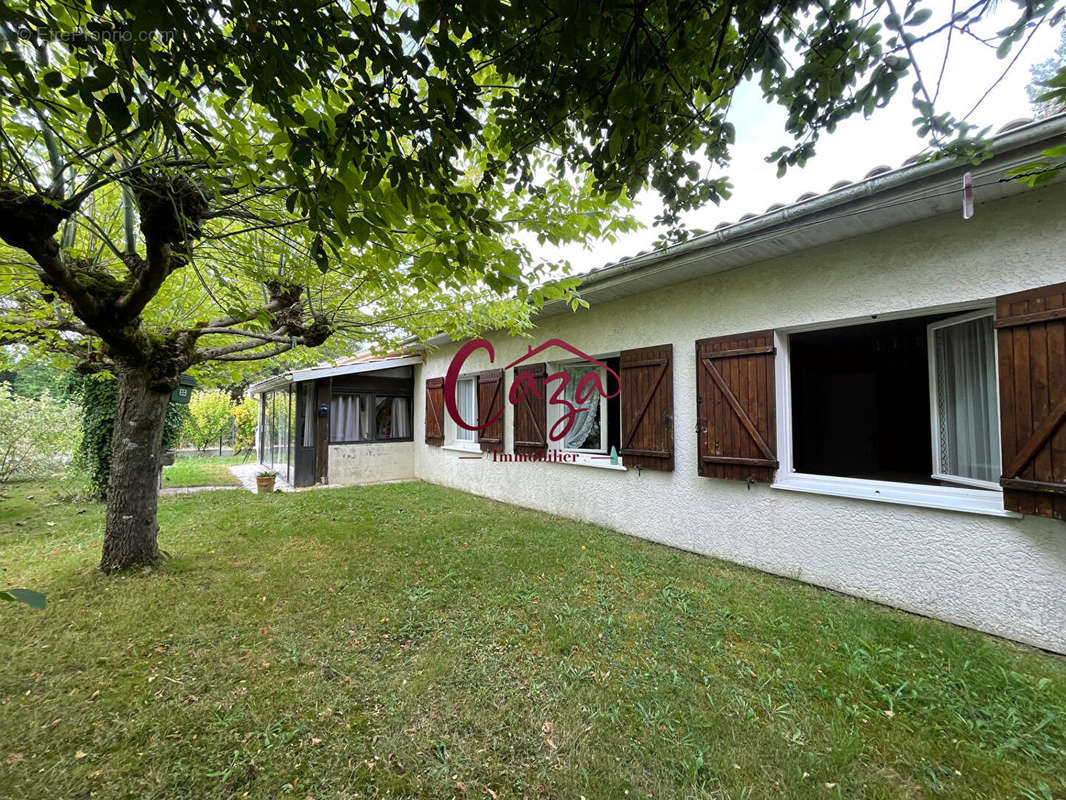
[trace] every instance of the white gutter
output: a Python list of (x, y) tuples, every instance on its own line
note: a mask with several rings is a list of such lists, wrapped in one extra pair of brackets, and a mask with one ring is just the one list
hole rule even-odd
[[(686, 241), (591, 272), (583, 278), (580, 289), (592, 288), (601, 283), (664, 261), (726, 244), (756, 233), (780, 227), (778, 234), (786, 233), (790, 223), (854, 202), (862, 200), (949, 172), (965, 169), (967, 165), (946, 158), (938, 160), (907, 165), (756, 217), (736, 223)], [(986, 164), (1012, 151), (1031, 146), (1066, 134), (1066, 113), (1047, 119), (1030, 123), (992, 138), (993, 154)], [(973, 172), (988, 172), (978, 167), (971, 167)], [(1001, 163), (996, 169), (1004, 169)]]
[(308, 368), (289, 373), (293, 382), (297, 382), (326, 377), (375, 371), (410, 365), (421, 364), (423, 360), (422, 355), (403, 357), (330, 368)]
[[(950, 173), (970, 171), (977, 177), (990, 175), (1032, 160), (1039, 145), (1066, 136), (1066, 112), (1047, 119), (1028, 123), (997, 135), (992, 140), (993, 156), (976, 167), (947, 158), (905, 165), (799, 202), (723, 227), (690, 240), (594, 270), (582, 276), (579, 291), (593, 292), (690, 263), (714, 248), (724, 254), (783, 237), (803, 226), (818, 222), (817, 216), (896, 191), (898, 195), (907, 188), (928, 179), (950, 180)], [(538, 316), (549, 316), (567, 307), (564, 301), (558, 300), (545, 304)], [(882, 203), (867, 203), (862, 212), (873, 212), (900, 201), (898, 196)], [(446, 334), (439, 334), (421, 343), (436, 346), (454, 341)], [(934, 186), (912, 192), (914, 201), (925, 199), (926, 193), (942, 188)], [(1027, 151), (1010, 163), (1009, 154), (1019, 150)], [(403, 346), (419, 344), (418, 337), (411, 337)]]

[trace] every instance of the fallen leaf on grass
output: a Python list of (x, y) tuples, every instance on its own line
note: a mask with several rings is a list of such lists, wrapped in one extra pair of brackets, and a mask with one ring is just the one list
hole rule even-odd
[(88, 754), (83, 751), (79, 750), (74, 754), (74, 759), (81, 759), (87, 756)]

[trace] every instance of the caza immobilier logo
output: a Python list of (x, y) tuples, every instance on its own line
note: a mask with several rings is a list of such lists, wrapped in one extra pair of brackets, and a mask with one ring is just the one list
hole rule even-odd
[[(555, 442), (563, 441), (581, 414), (590, 410), (593, 400), (614, 398), (620, 394), (620, 377), (616, 371), (603, 362), (588, 355), (562, 339), (553, 338), (534, 348), (530, 348), (526, 354), (504, 366), (504, 372), (517, 369), (507, 397), (509, 403), (515, 407), (528, 395), (547, 402), (548, 410), (557, 409), (556, 419), (547, 432), (548, 441)], [(480, 433), (500, 419), (504, 412), (503, 404), (495, 415), (480, 424), (463, 419), (458, 407), (457, 386), (467, 360), (475, 351), (484, 350), (488, 353), (490, 365), (495, 363), (495, 353), (492, 345), (487, 339), (474, 339), (465, 344), (451, 360), (444, 382), (444, 401), (447, 414), (459, 428)], [(517, 370), (519, 366), (551, 348), (560, 348), (590, 367), (578, 380), (572, 394), (572, 399), (567, 399), (568, 389), (574, 377), (573, 362), (568, 362), (568, 369), (555, 372), (543, 377), (543, 394), (538, 387), (538, 378), (527, 370)], [(528, 456), (493, 454), (493, 460), (514, 461), (574, 461), (578, 454), (550, 448), (546, 453)], [(609, 394), (602, 378), (609, 374), (614, 378), (615, 391)]]

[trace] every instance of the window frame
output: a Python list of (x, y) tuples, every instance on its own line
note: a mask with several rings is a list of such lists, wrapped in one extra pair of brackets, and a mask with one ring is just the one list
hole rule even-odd
[(1019, 518), (1020, 514), (1004, 509), (1002, 488), (997, 485), (994, 490), (961, 486), (939, 486), (868, 479), (849, 478), (797, 472), (793, 464), (793, 437), (790, 334), (835, 329), (875, 322), (945, 313), (994, 312), (994, 301), (978, 301), (857, 317), (774, 329), (774, 340), (777, 352), (775, 360), (775, 396), (777, 427), (777, 452), (779, 467), (770, 488), (774, 489), (873, 501), (1002, 517)]
[[(471, 431), (460, 427), (445, 410), (444, 415), (444, 447), (448, 449), (476, 452), (480, 453), (479, 432), (475, 430)], [(479, 421), (478, 373), (471, 373), (458, 376), (456, 387), (457, 395), (461, 384), (470, 383), (473, 397), (474, 423)], [(472, 438), (459, 438), (460, 432), (467, 434)], [(458, 406), (458, 395), (455, 400)], [(470, 420), (464, 420), (469, 424)]]
[[(610, 449), (608, 444), (607, 423), (608, 404), (605, 397), (598, 395), (600, 436), (602, 445), (600, 448), (577, 448), (564, 446), (564, 439), (555, 442), (548, 438), (548, 449), (577, 454), (592, 456), (608, 455)], [(546, 392), (545, 402), (547, 406), (546, 428), (549, 432), (563, 415), (563, 406), (549, 404), (551, 394), (558, 389), (554, 388)], [(574, 368), (587, 363), (579, 360), (565, 362), (549, 363), (547, 367), (547, 376), (559, 371), (566, 371), (573, 383), (575, 377), (570, 373)], [(600, 374), (601, 385), (606, 386), (607, 380), (606, 372), (602, 367), (590, 366), (584, 373), (595, 371)], [(600, 360), (614, 356), (594, 356)]]
[[(342, 390), (333, 392), (331, 396), (330, 409), (330, 432), (327, 446), (381, 443), (410, 442), (414, 440), (413, 430), (414, 424), (413, 403), (413, 396), (401, 390)], [(336, 405), (336, 399), (340, 396), (362, 396), (368, 398), (368, 427), (372, 435), (356, 440), (333, 440), (332, 435), (333, 412)], [(412, 435), (405, 437), (378, 437), (375, 415), (377, 400), (383, 397), (402, 397), (408, 399), (408, 414)]]
[[(927, 325), (928, 339), (927, 351), (928, 355), (930, 413), (932, 456), (932, 478), (954, 484), (1001, 492), (1002, 488), (998, 483), (940, 472), (941, 457), (939, 427), (939, 408), (937, 393), (936, 359), (934, 341), (935, 331), (987, 317), (995, 321), (995, 307), (990, 307), (956, 315)], [(998, 354), (998, 343), (993, 326), (993, 348), (995, 396), (995, 405), (991, 415), (995, 425), (999, 425)], [(999, 457), (999, 470), (1002, 474), (1002, 453), (997, 428), (996, 433), (996, 450)]]

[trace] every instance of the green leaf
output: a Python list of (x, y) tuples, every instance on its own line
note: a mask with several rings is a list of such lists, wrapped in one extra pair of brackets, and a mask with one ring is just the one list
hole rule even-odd
[(923, 8), (912, 15), (906, 23), (909, 26), (917, 26), (922, 24), (928, 20), (932, 15), (932, 10), (928, 8)]
[(99, 114), (94, 110), (90, 115), (87, 121), (85, 130), (87, 138), (94, 144), (99, 143), (102, 136), (102, 123)]
[(35, 609), (42, 610), (46, 608), (46, 600), (45, 595), (31, 590), (23, 589), (12, 589), (4, 591), (0, 591), (0, 600), (15, 602), (21, 602)]
[(99, 104), (115, 132), (120, 132), (128, 128), (132, 121), (132, 117), (126, 103), (120, 95), (116, 93), (109, 93), (101, 100)]

